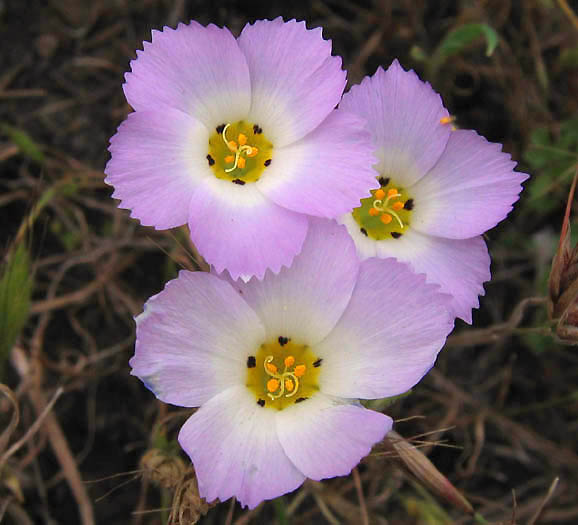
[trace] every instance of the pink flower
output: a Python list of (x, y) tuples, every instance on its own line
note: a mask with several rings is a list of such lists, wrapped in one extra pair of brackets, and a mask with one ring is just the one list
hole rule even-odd
[(363, 408), (357, 400), (389, 397), (408, 391), (431, 368), (454, 322), (448, 311), (450, 296), (438, 293), (438, 286), (425, 284), (425, 278), (410, 271), (407, 266), (392, 259), (359, 261), (354, 244), (344, 228), (332, 221), (313, 219), (303, 249), (290, 268), (281, 270), (278, 275), (268, 272), (262, 281), (234, 282), (207, 273), (182, 271), (162, 292), (147, 301), (144, 312), (137, 318), (136, 354), (131, 360), (132, 374), (137, 376), (163, 401), (184, 407), (200, 407), (181, 428), (178, 441), (194, 463), (201, 495), (209, 501), (234, 497), (250, 507), (298, 488), (306, 478), (318, 480), (347, 474), (392, 427), (391, 417)]
[(336, 218), (350, 210), (377, 185), (372, 167), (374, 160), (371, 140), (359, 117), (333, 108), (339, 103), (346, 81), (340, 58), (331, 56), (331, 43), (322, 38), (321, 29), (307, 30), (303, 22), (276, 20), (248, 24), (236, 40), (227, 29), (194, 23), (152, 32), (152, 42), (144, 42), (144, 49), (131, 64), (132, 71), (126, 74), (125, 95), (135, 112), (130, 114), (111, 141), (106, 182), (115, 188), (113, 196), (145, 225), (163, 229), (189, 224), (191, 239), (205, 259), (220, 273), (226, 268), (234, 278), (255, 275), (261, 279), (268, 268), (275, 272), (288, 265), (301, 248), (308, 229), (308, 216)]
[(507, 216), (522, 189), (521, 183), (529, 177), (525, 174), (514, 172), (515, 162), (501, 150), (501, 145), (490, 143), (472, 130), (452, 130), (451, 119), (439, 96), (428, 83), (422, 82), (413, 71), (405, 72), (396, 60), (386, 72), (380, 69), (371, 77), (366, 78), (343, 97), (340, 108), (366, 119), (376, 147), (378, 179), (381, 188), (371, 192), (372, 196), (361, 201), (361, 206), (340, 218), (354, 240), (361, 257), (394, 257), (409, 264), (416, 272), (426, 274), (428, 282), (440, 284), (442, 291), (453, 296), (452, 307), (456, 316), (471, 324), (471, 309), (479, 305), (478, 296), (484, 294), (483, 283), (490, 279), (490, 260), (482, 234)]

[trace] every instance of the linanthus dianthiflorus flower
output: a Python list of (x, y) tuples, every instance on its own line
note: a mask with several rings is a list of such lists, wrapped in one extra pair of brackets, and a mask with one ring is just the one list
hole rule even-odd
[(380, 68), (372, 77), (367, 77), (344, 96), (339, 108), (366, 118), (376, 149), (379, 188), (371, 191), (372, 195), (362, 200), (353, 211), (340, 218), (354, 240), (361, 257), (394, 257), (409, 264), (416, 272), (426, 274), (428, 282), (440, 284), (442, 291), (452, 295), (454, 315), (469, 323), (472, 319), (472, 308), (479, 306), (478, 295), (484, 295), (483, 282), (490, 280), (490, 259), (482, 234), (507, 216), (522, 189), (521, 184), (529, 176), (513, 171), (516, 164), (509, 155), (501, 151), (501, 145), (489, 142), (474, 131), (453, 129), (451, 119), (438, 94), (412, 71), (405, 72), (396, 59), (386, 71)]
[(124, 93), (133, 110), (110, 141), (111, 158), (106, 167), (106, 182), (115, 188), (113, 196), (145, 225), (163, 229), (189, 224), (192, 242), (219, 274), (226, 268), (233, 278), (254, 276), (262, 278), (268, 268), (277, 273), (282, 266), (289, 266), (294, 256), (299, 253), (307, 233), (309, 216), (336, 218), (350, 210), (376, 186), (372, 141), (360, 117), (334, 109), (342, 95), (347, 75), (341, 68), (341, 59), (331, 55), (331, 42), (323, 39), (320, 28), (307, 31), (304, 22), (276, 20), (247, 24), (237, 39), (227, 29), (195, 23), (152, 32), (152, 41), (144, 43), (125, 78)]
[(137, 317), (136, 352), (130, 363), (133, 371), (161, 401), (188, 407), (200, 407), (185, 423), (179, 434), (179, 442), (191, 459), (198, 477), (200, 494), (209, 501), (233, 497), (252, 508), (264, 500), (274, 498), (299, 487), (307, 477), (316, 480), (347, 474), (393, 426), (390, 417), (362, 407), (358, 400), (382, 398), (401, 394), (415, 385), (432, 366), (454, 322), (449, 310), (450, 296), (438, 292), (439, 286), (426, 284), (424, 275), (417, 275), (401, 262), (374, 258), (360, 262), (347, 230), (333, 221), (313, 218), (304, 247), (290, 268), (284, 268), (276, 275), (268, 271), (263, 280), (233, 281), (209, 273), (184, 271), (147, 302), (143, 313)]

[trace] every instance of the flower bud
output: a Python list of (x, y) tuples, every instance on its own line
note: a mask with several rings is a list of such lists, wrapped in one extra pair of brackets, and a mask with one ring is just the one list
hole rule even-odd
[(548, 286), (549, 295), (548, 300), (548, 312), (550, 319), (556, 322), (555, 331), (561, 341), (570, 344), (578, 344), (578, 246), (571, 247), (570, 232), (570, 214), (578, 173), (575, 176), (570, 190), (559, 242), (558, 249), (553, 259)]
[(403, 464), (420, 482), (434, 493), (440, 496), (453, 505), (467, 513), (473, 514), (473, 509), (471, 505), (468, 501), (461, 493), (433, 464), (424, 454), (395, 431), (390, 431), (385, 441), (386, 446), (394, 450)]

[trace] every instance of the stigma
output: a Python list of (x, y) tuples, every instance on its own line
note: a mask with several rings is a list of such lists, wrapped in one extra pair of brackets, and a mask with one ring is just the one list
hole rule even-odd
[(372, 206), (369, 210), (369, 215), (375, 217), (379, 216), (382, 223), (386, 225), (391, 223), (394, 218), (402, 229), (404, 228), (404, 224), (398, 213), (400, 211), (404, 208), (404, 202), (399, 200), (402, 196), (396, 188), (391, 188), (386, 192), (382, 189), (376, 190), (374, 195), (375, 199)]
[(286, 335), (281, 335), (260, 345), (253, 355), (248, 356), (246, 364), (247, 369), (246, 386), (254, 394), (259, 407), (277, 410), (283, 410), (288, 407), (306, 401), (317, 394), (319, 390), (319, 376), (322, 370), (321, 364), (324, 360), (313, 353), (312, 349), (306, 344), (294, 341)]
[(243, 133), (239, 133), (237, 137), (237, 141), (229, 140), (226, 135), (231, 123), (225, 125), (222, 132), (222, 137), (225, 144), (232, 154), (226, 156), (224, 160), (228, 164), (233, 164), (233, 166), (224, 170), (227, 174), (238, 168), (244, 169), (246, 165), (246, 158), (251, 158), (257, 155), (259, 151), (256, 146), (251, 146), (247, 144), (247, 136)]
[(282, 373), (279, 373), (277, 366), (273, 364), (274, 356), (270, 355), (265, 358), (263, 363), (265, 373), (271, 378), (266, 382), (267, 394), (270, 399), (274, 400), (284, 396), (288, 398), (294, 396), (297, 392), (299, 388), (299, 379), (305, 375), (307, 367), (303, 364), (295, 366), (295, 358), (291, 355), (284, 358), (284, 369)]
[(352, 215), (357, 224), (362, 235), (376, 241), (393, 240), (399, 240), (410, 228), (412, 212), (415, 206), (414, 200), (405, 188), (399, 186), (386, 175), (377, 178), (381, 188), (370, 191), (371, 195), (361, 200), (360, 206), (352, 210)]
[(267, 139), (261, 127), (257, 124), (241, 120), (239, 121), (219, 124), (209, 138), (208, 151), (206, 158), (210, 169), (216, 178), (221, 179), (240, 186), (257, 182), (263, 173), (271, 164), (273, 160), (273, 145)]

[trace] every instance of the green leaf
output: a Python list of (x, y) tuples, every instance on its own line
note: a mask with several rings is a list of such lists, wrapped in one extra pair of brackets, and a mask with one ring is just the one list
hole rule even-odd
[(531, 134), (529, 147), (524, 154), (524, 159), (530, 168), (531, 178), (526, 187), (526, 197), (523, 201), (524, 209), (543, 216), (557, 208), (566, 198), (568, 185), (575, 171), (578, 160), (578, 119), (573, 118), (561, 123), (557, 134), (551, 134), (547, 128), (536, 128)]
[(478, 23), (472, 23), (460, 27), (448, 33), (433, 53), (430, 65), (430, 72), (435, 73), (444, 62), (450, 57), (459, 53), (465, 49), (476, 40), (481, 37), (486, 38), (486, 56), (491, 56), (499, 43), (499, 37), (496, 31), (486, 24)]
[(21, 243), (10, 255), (4, 267), (0, 283), (0, 378), (2, 377), (3, 369), (10, 352), (28, 317), (33, 283), (29, 254), (25, 244)]
[(0, 124), (0, 131), (8, 137), (20, 150), (25, 156), (41, 164), (44, 160), (44, 155), (38, 146), (26, 132), (5, 124)]
[(436, 51), (443, 59), (447, 58), (460, 52), (477, 39), (483, 35), (486, 39), (487, 44), (486, 51), (486, 56), (491, 56), (498, 44), (499, 38), (495, 30), (486, 24), (473, 23), (458, 28), (449, 33), (440, 44)]

